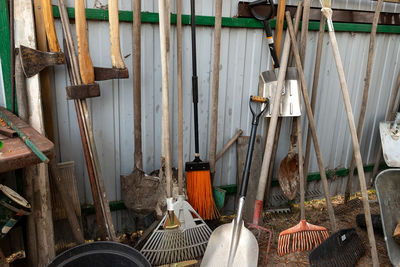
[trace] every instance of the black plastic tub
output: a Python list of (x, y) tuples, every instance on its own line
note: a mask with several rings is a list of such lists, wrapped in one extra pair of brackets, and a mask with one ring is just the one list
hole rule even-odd
[(54, 267), (58, 266), (63, 267), (90, 267), (94, 266), (99, 267), (151, 267), (151, 265), (141, 253), (135, 249), (129, 246), (120, 243), (107, 241), (100, 241), (79, 245), (64, 252), (57, 256), (52, 262), (48, 264), (48, 267)]

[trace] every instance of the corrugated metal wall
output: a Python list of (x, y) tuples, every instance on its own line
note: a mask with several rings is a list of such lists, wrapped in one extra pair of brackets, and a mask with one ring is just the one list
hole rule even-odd
[[(257, 93), (259, 72), (272, 68), (262, 29), (222, 28), (218, 130), (218, 150), (241, 128), (247, 136), (250, 130), (251, 116), (248, 107), (248, 95)], [(133, 168), (133, 107), (132, 78), (126, 80), (100, 82), (102, 96), (88, 100), (100, 163), (109, 200), (121, 200), (119, 174), (129, 174)], [(349, 167), (352, 147), (340, 87), (327, 33), (325, 37), (316, 113), (317, 131), (326, 168)], [(159, 168), (161, 121), (161, 70), (158, 26), (154, 24), (142, 24), (142, 115), (144, 168), (146, 173)], [(378, 34), (371, 83), (371, 88), (361, 146), (364, 163), (373, 163), (379, 142), (378, 123), (384, 119), (388, 101), (400, 64), (400, 35)], [(92, 203), (73, 102), (65, 100), (65, 86), (69, 83), (64, 66), (57, 66), (54, 71), (55, 102), (57, 117), (58, 146), (61, 161), (75, 160), (80, 199), (85, 203)], [(197, 27), (200, 125), (200, 152), (203, 159), (208, 159), (209, 129), (211, 100), (213, 27)], [(350, 91), (356, 121), (358, 120), (369, 41), (369, 34), (361, 33), (339, 32), (337, 36)], [(194, 147), (191, 95), (191, 64), (190, 27), (183, 26), (184, 110), (184, 161), (192, 160)], [(108, 22), (88, 21), (90, 52), (94, 65), (110, 67), (108, 27)], [(172, 29), (171, 78), (172, 138), (173, 164), (177, 167), (177, 117), (176, 62), (176, 33), (174, 25)], [(234, 145), (217, 164), (216, 185), (236, 184), (236, 151)], [(121, 46), (125, 61), (132, 77), (132, 28), (130, 23), (120, 23)], [(305, 72), (309, 88), (311, 87), (315, 56), (317, 32), (309, 32)], [(277, 164), (287, 153), (290, 125), (290, 121), (284, 120), (277, 160)], [(376, 3), (361, 1), (333, 1), (334, 7), (372, 10)], [(198, 14), (214, 16), (214, 1), (196, 1)], [(223, 16), (234, 16), (237, 11), (237, 1), (223, 1)], [(142, 1), (142, 11), (157, 12), (157, 1)], [(386, 2), (383, 10), (399, 12), (400, 8)], [(98, 7), (106, 0), (96, 1), (86, 1), (88, 8)], [(131, 1), (120, 1), (120, 9), (131, 10)], [(57, 33), (62, 41), (61, 22), (56, 21)], [(313, 155), (310, 171), (319, 171)], [(189, 14), (189, 1), (184, 1), (184, 13)], [(265, 122), (259, 128), (259, 133), (265, 135)], [(73, 1), (66, 1), (72, 6)], [(313, 5), (319, 4), (314, 0)]]

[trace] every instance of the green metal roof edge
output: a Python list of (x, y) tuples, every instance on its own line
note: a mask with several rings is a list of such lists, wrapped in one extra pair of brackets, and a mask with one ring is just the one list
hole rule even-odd
[[(327, 170), (326, 173), (328, 179), (331, 179), (335, 177), (346, 177), (349, 173), (349, 169), (345, 168), (342, 168), (334, 170)], [(109, 203), (111, 211), (116, 211), (123, 210), (127, 209), (122, 200), (117, 201), (112, 201)], [(218, 188), (225, 190), (227, 194), (233, 194), (237, 192), (237, 185), (235, 184), (230, 185), (218, 186)], [(85, 205), (81, 205), (82, 214), (87, 215), (94, 214), (95, 210), (93, 205), (83, 204)], [(309, 173), (307, 180), (308, 182), (313, 181), (320, 180), (321, 177), (319, 172)], [(364, 165), (364, 172), (372, 172), (373, 170), (374, 164)], [(379, 170), (385, 169), (389, 167), (385, 163), (380, 163)], [(276, 187), (274, 186), (279, 186), (279, 182), (276, 180), (272, 180), (271, 186)], [(355, 169), (355, 174), (357, 174), (357, 169)]]
[(10, 62), (11, 58), (10, 51), (10, 37), (9, 20), (7, 4), (7, 0), (0, 0), (0, 40), (2, 40), (0, 43), (0, 53), (2, 73), (4, 91), (6, 103), (6, 108), (11, 111), (11, 67)]
[[(261, 22), (252, 18), (242, 18), (222, 17), (222, 27), (245, 28), (264, 28)], [(371, 24), (351, 23), (344, 23), (334, 22), (335, 31), (356, 32), (365, 32), (369, 33), (371, 30)], [(86, 10), (86, 16), (88, 20), (108, 20), (108, 10), (88, 8)], [(141, 19), (142, 23), (159, 23), (158, 13), (148, 12), (141, 12)], [(400, 34), (400, 26), (396, 25), (378, 25), (377, 32), (380, 33), (389, 33)], [(203, 26), (214, 26), (215, 16), (196, 16), (196, 25)], [(133, 13), (130, 11), (119, 11), (119, 18), (121, 22), (133, 22)], [(315, 21), (310, 21), (309, 26), (309, 30), (319, 30), (319, 22)], [(182, 23), (185, 25), (190, 25), (190, 15), (182, 15)], [(74, 8), (67, 8), (69, 17), (74, 19)], [(59, 11), (57, 6), (53, 6), (54, 17), (59, 18)], [(176, 14), (171, 14), (171, 23), (176, 23)], [(271, 27), (275, 28), (276, 20), (271, 20)]]

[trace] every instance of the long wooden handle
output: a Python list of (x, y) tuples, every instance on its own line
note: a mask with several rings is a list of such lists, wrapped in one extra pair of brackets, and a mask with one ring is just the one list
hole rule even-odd
[(323, 8), (322, 11), (324, 15), (327, 19), (330, 38), (334, 57), (337, 69), (346, 111), (347, 118), (350, 130), (353, 145), (354, 155), (357, 164), (358, 174), (362, 196), (363, 205), (365, 214), (368, 236), (371, 249), (372, 262), (374, 267), (378, 267), (379, 263), (374, 234), (370, 210), (368, 201), (368, 197), (364, 172), (360, 150), (360, 148), (357, 136), (355, 123), (347, 84), (340, 54), (336, 38), (332, 21), (332, 10)]
[(142, 129), (141, 116), (142, 112), (141, 107), (141, 22), (140, 18), (141, 10), (141, 0), (133, 0), (133, 30), (132, 34), (133, 44), (133, 80), (134, 122), (134, 167), (143, 170), (142, 140)]
[[(366, 75), (364, 81), (365, 81), (363, 93), (362, 103), (357, 128), (357, 135), (361, 140), (363, 126), (366, 112), (369, 93), (372, 68), (374, 53), (376, 34), (380, 13), (382, 9), (383, 4), (383, 0), (379, 0), (375, 11), (370, 37), (369, 51), (366, 71)], [(351, 187), (354, 174), (355, 164), (355, 159), (353, 155), (351, 161), (349, 174), (346, 186), (345, 197), (345, 204), (349, 200)]]
[(87, 24), (85, 14), (85, 8), (83, 0), (75, 0), (75, 18), (78, 49), (79, 67), (82, 80), (82, 83), (87, 84), (94, 83), (94, 70), (92, 61), (90, 57), (88, 42), (87, 31)]
[(301, 88), (306, 109), (307, 116), (309, 120), (313, 141), (321, 177), (321, 179), (325, 195), (327, 206), (329, 216), (332, 229), (336, 231), (337, 227), (332, 204), (331, 205), (330, 194), (327, 179), (321, 152), (317, 136), (315, 123), (313, 114), (311, 109), (311, 105), (309, 100), (308, 91), (305, 79), (297, 44), (296, 37), (294, 34), (294, 30), (293, 25), (290, 18), (290, 13), (286, 11), (286, 18), (291, 41), (292, 41), (292, 46), (295, 58), (295, 62), (300, 76)]
[(182, 0), (176, 0), (177, 6), (177, 71), (178, 101), (178, 176), (179, 194), (183, 194), (184, 181), (183, 172), (184, 168), (183, 163), (183, 98), (182, 75)]
[(47, 38), (48, 45), (51, 52), (61, 52), (61, 49), (58, 41), (54, 24), (54, 19), (52, 7), (51, 0), (40, 0), (40, 3), (43, 16), (44, 20), (44, 24)]
[[(325, 17), (321, 14), (317, 45), (316, 58), (314, 69), (313, 83), (311, 91), (312, 94), (311, 99), (311, 109), (313, 113), (314, 113), (318, 92), (318, 88), (319, 78), (321, 59), (323, 44), (324, 36), (326, 21)], [(305, 149), (304, 172), (304, 176), (308, 176), (308, 172), (311, 150), (311, 130), (308, 126), (306, 145)]]
[(275, 47), (278, 59), (280, 59), (280, 53), (282, 40), (282, 36), (284, 23), (284, 15), (286, 3), (286, 0), (279, 0), (278, 5), (276, 21), (275, 34)]
[(268, 132), (267, 138), (267, 142), (263, 159), (259, 182), (258, 189), (256, 196), (253, 219), (254, 224), (258, 225), (261, 212), (268, 175), (272, 152), (273, 145), (279, 112), (279, 105), (281, 97), (281, 91), (283, 87), (285, 80), (287, 66), (288, 62), (290, 48), (290, 44), (289, 31), (286, 34), (278, 77), (276, 91), (273, 104), (273, 109)]
[(221, 40), (221, 31), (222, 9), (222, 0), (216, 0), (215, 23), (214, 33), (213, 64), (213, 70), (212, 93), (212, 111), (210, 140), (209, 151), (209, 156), (211, 177), (211, 181), (213, 182), (215, 174), (216, 155), (217, 139), (218, 117), (219, 77), (220, 52)]
[(109, 16), (110, 32), (111, 54), (111, 59), (113, 68), (123, 69), (126, 68), (126, 67), (122, 58), (120, 46), (119, 20), (118, 7), (118, 0), (109, 0), (108, 3)]
[(168, 198), (172, 197), (172, 180), (171, 157), (170, 132), (169, 99), (169, 69), (170, 47), (170, 0), (159, 0), (160, 18), (160, 44), (161, 58), (162, 80), (162, 153), (161, 157), (165, 164), (165, 171), (167, 190), (167, 196)]

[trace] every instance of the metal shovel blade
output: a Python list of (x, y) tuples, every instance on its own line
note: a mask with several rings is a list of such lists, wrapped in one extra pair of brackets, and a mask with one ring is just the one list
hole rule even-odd
[[(234, 221), (231, 223), (222, 225), (214, 230), (209, 240), (207, 248), (201, 263), (201, 266), (206, 267), (228, 267), (228, 257), (233, 236)], [(257, 266), (259, 249), (257, 241), (255, 237), (251, 231), (244, 227), (242, 222), (238, 245), (233, 263), (230, 267), (253, 267)]]
[(286, 197), (290, 200), (296, 198), (300, 180), (299, 176), (298, 161), (298, 154), (293, 155), (291, 158), (288, 154), (281, 162), (278, 169), (278, 179), (280, 186)]
[(397, 132), (396, 134), (396, 129), (392, 129), (393, 122), (388, 121), (386, 122), (381, 122), (380, 125), (380, 134), (381, 140), (384, 159), (386, 163), (389, 167), (400, 167), (400, 139), (398, 133), (399, 133), (397, 128)]

